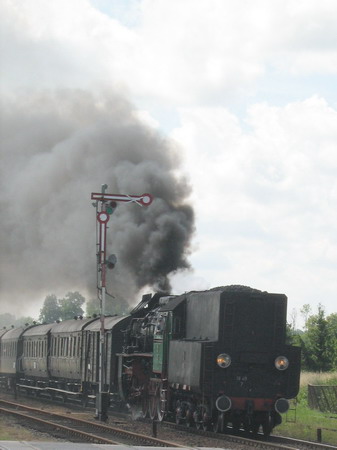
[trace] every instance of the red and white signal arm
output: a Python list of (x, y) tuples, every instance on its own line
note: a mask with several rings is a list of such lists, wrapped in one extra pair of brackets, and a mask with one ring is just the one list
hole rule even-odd
[(118, 194), (96, 193), (92, 193), (91, 195), (91, 199), (94, 200), (102, 201), (106, 201), (110, 200), (122, 202), (133, 202), (138, 204), (141, 206), (148, 206), (152, 203), (153, 199), (152, 195), (147, 193), (140, 195), (130, 195)]

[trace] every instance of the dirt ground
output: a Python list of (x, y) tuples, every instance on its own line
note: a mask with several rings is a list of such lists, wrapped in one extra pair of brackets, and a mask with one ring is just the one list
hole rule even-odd
[(4, 415), (0, 413), (0, 440), (23, 441), (38, 441), (53, 442), (57, 440), (50, 436), (46, 434), (37, 432), (37, 431), (30, 430), (25, 427), (21, 426), (14, 417)]

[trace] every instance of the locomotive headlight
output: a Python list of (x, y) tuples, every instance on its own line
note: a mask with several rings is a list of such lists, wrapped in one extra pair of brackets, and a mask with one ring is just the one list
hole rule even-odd
[(226, 368), (230, 366), (231, 362), (231, 358), (228, 354), (222, 353), (217, 356), (217, 362), (218, 366), (222, 368)]
[(275, 366), (278, 370), (282, 371), (287, 369), (289, 365), (289, 360), (284, 356), (280, 356), (275, 359)]

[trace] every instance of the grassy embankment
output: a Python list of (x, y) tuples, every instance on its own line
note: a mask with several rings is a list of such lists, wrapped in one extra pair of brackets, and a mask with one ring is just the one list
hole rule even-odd
[[(322, 429), (322, 442), (337, 445), (337, 414), (329, 413), (324, 413), (317, 410), (313, 410), (308, 407), (308, 401), (307, 388), (308, 384), (315, 385), (333, 385), (337, 386), (337, 373), (326, 373), (322, 374), (314, 373), (302, 373), (301, 378), (301, 386), (297, 401), (296, 410), (289, 410), (287, 415), (283, 415), (283, 423), (274, 430), (276, 434), (284, 435), (300, 439), (316, 441), (317, 437), (317, 429)], [(329, 430), (336, 430), (334, 431), (327, 431)]]

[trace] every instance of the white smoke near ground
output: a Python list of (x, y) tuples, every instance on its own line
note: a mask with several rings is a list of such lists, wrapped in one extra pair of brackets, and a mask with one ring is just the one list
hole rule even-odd
[(56, 92), (44, 92), (3, 98), (1, 106), (1, 151), (0, 241), (1, 261), (0, 265), (1, 303), (3, 312), (11, 312), (19, 307), (23, 309), (42, 295), (73, 290), (84, 290), (95, 296), (96, 285), (95, 210), (90, 199), (91, 192), (100, 192), (102, 183), (109, 184), (108, 192), (126, 194), (152, 193), (155, 201), (148, 207), (140, 207), (136, 204), (120, 204), (110, 219), (108, 234), (108, 252), (116, 254), (118, 261), (115, 269), (109, 274), (111, 294), (132, 302), (136, 293), (145, 286), (170, 291), (169, 275), (189, 267), (188, 257), (194, 226), (194, 212), (186, 202), (190, 189), (187, 180), (179, 175), (179, 150), (173, 143), (139, 120), (131, 105), (122, 97), (111, 92), (95, 94), (79, 90), (61, 90)]

